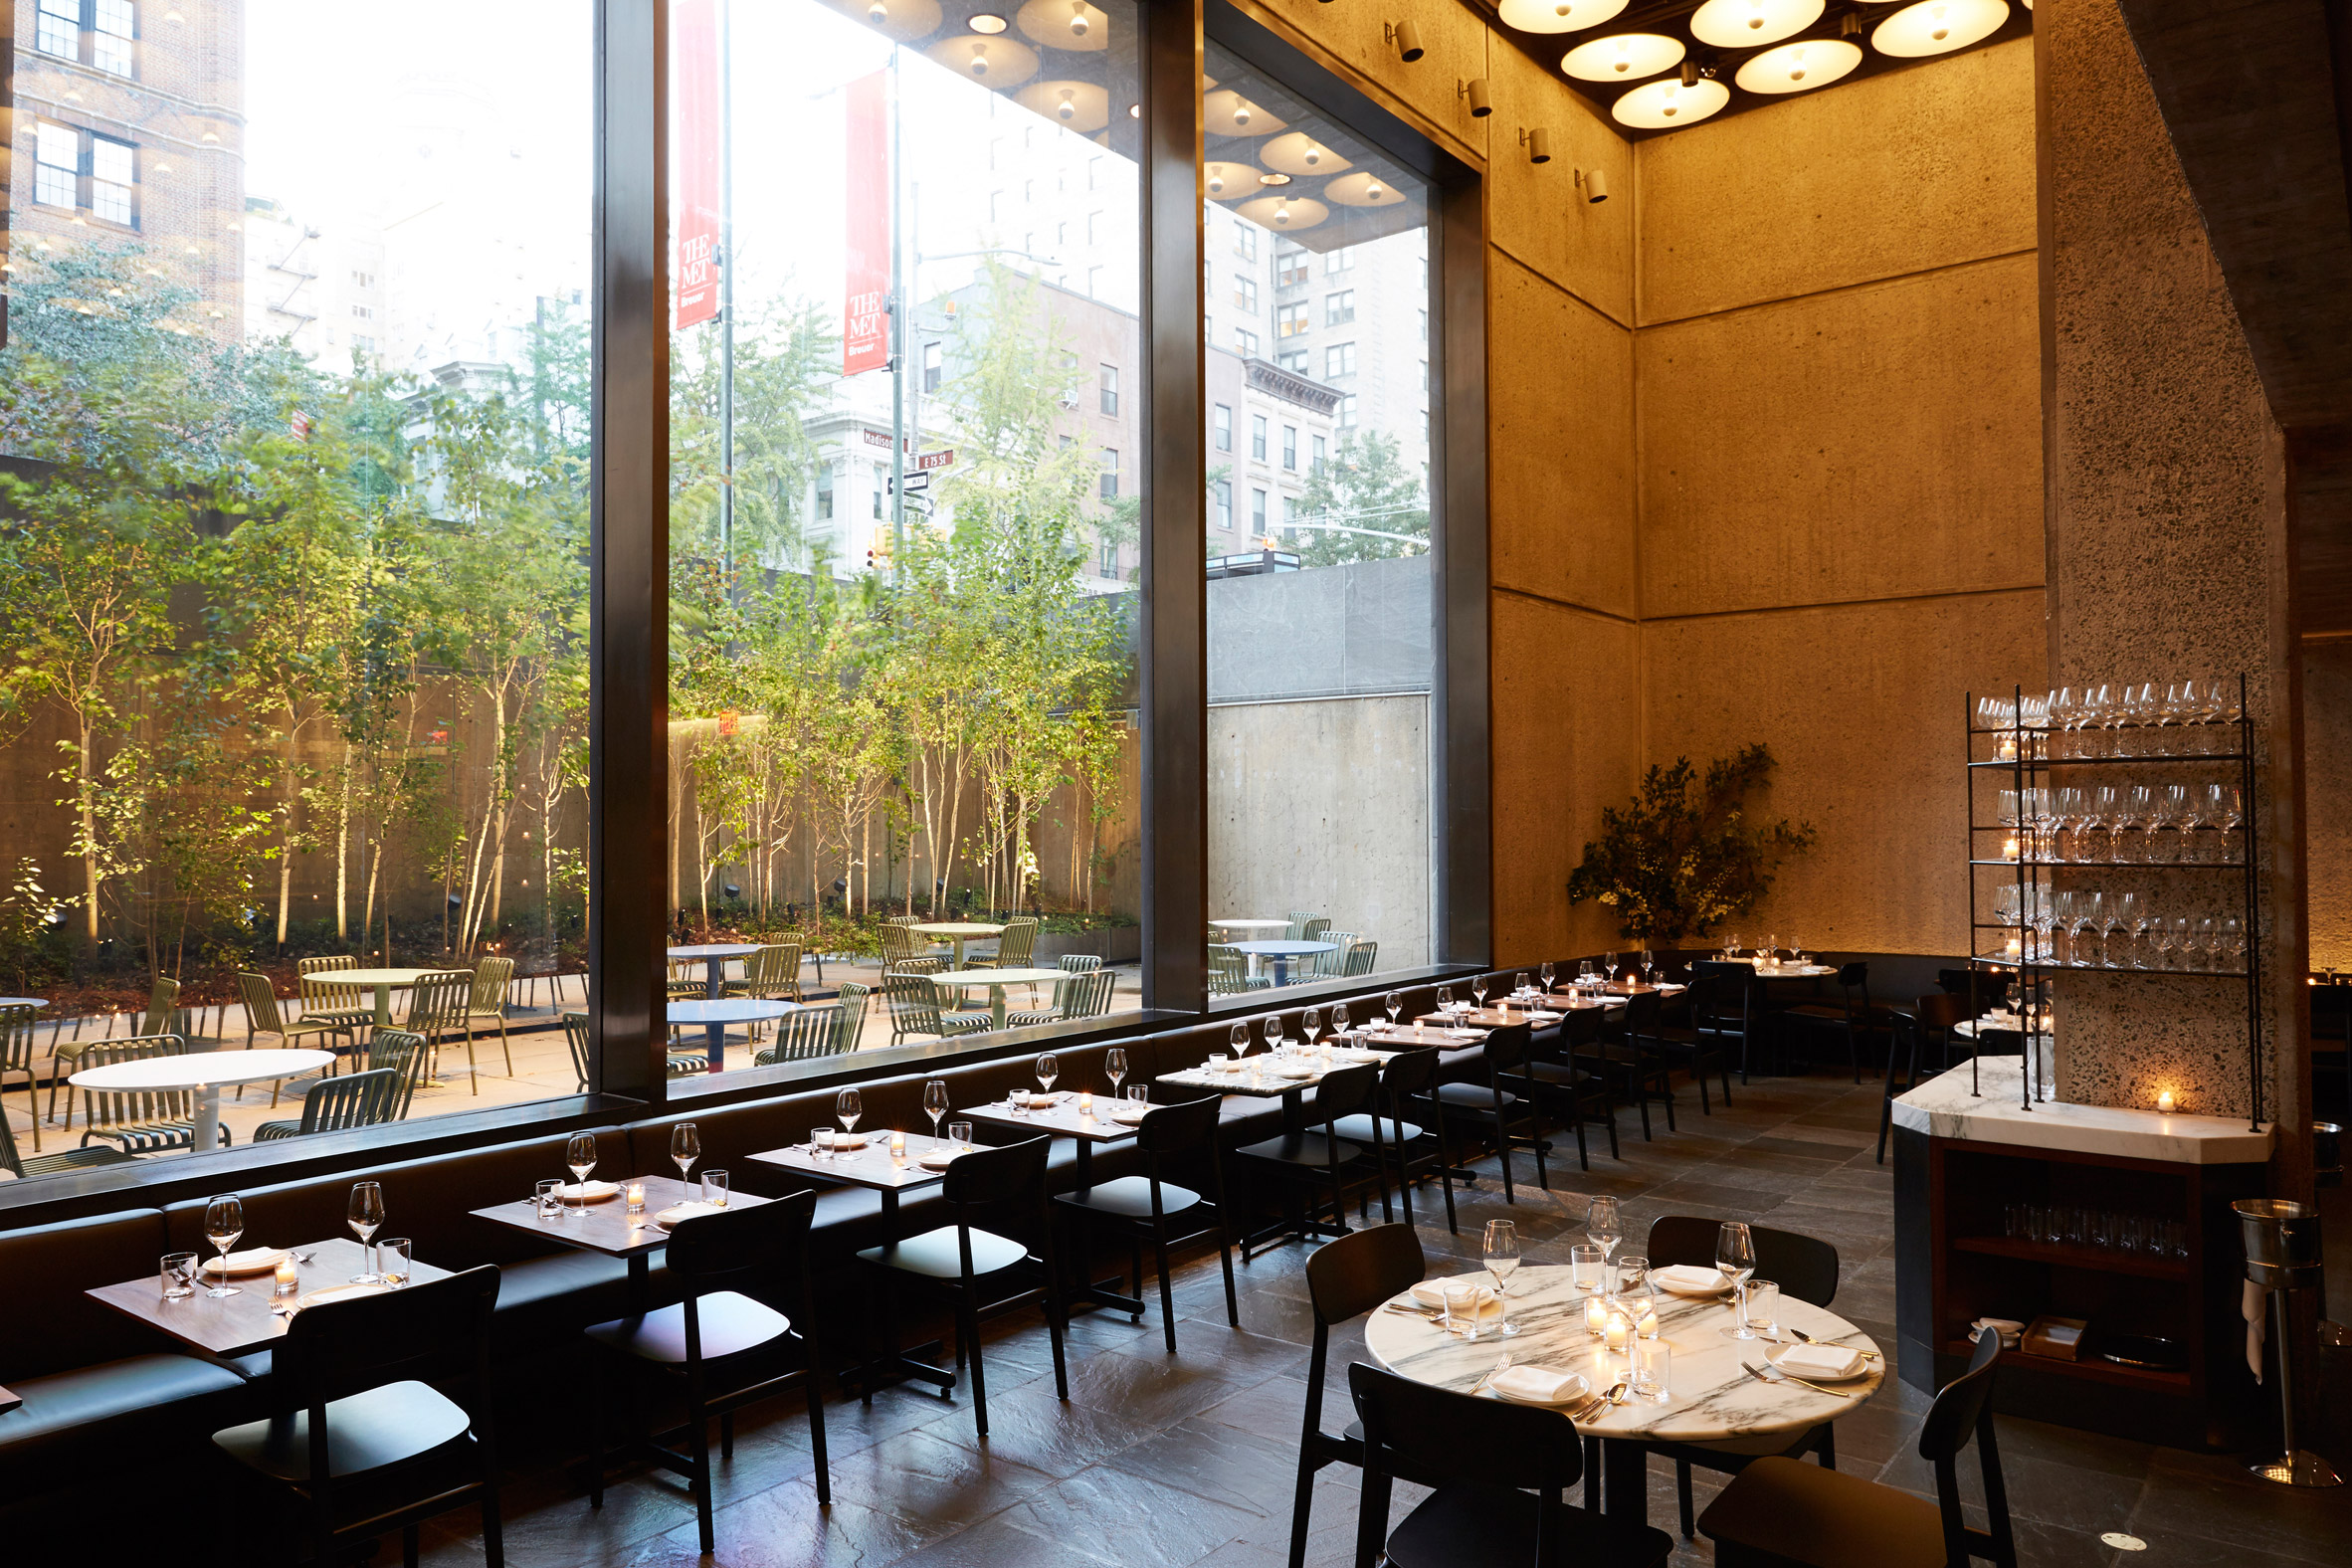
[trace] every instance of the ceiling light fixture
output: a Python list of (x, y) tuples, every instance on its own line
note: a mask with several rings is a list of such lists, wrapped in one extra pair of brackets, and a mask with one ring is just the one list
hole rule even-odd
[(1772, 43), (1803, 31), (1820, 18), (1825, 8), (1825, 0), (1706, 0), (1690, 18), (1690, 31), (1702, 43), (1727, 48), (1745, 48)]
[(1293, 176), (1285, 173), (1275, 172), (1266, 172), (1259, 175), (1259, 183), (1263, 186), (1280, 186), (1290, 184)]
[(1621, 96), (1612, 106), (1612, 116), (1620, 122), (1634, 128), (1663, 129), (1694, 123), (1720, 110), (1729, 99), (1729, 92), (1720, 82), (1698, 76), (1694, 68), (1686, 68), (1681, 78), (1669, 78), (1645, 84)]
[(1759, 53), (1742, 64), (1735, 76), (1735, 84), (1743, 90), (1761, 95), (1779, 95), (1807, 91), (1834, 83), (1853, 71), (1863, 60), (1862, 49), (1842, 39), (1800, 39)]
[(968, 26), (971, 32), (986, 35), (996, 35), (1004, 33), (1009, 26), (1004, 16), (992, 13), (978, 13), (969, 19)]
[(879, 24), (887, 21), (888, 17), (887, 7), (883, 0), (874, 0), (868, 9), (868, 16), (870, 20)]
[(1524, 32), (1543, 34), (1555, 34), (1597, 27), (1611, 20), (1624, 10), (1627, 0), (1501, 0), (1497, 16), (1505, 25)]
[(977, 77), (985, 75), (988, 69), (985, 42), (975, 41), (972, 46), (972, 53), (968, 68), (971, 74)]
[(1670, 68), (1682, 60), (1686, 51), (1679, 40), (1666, 35), (1637, 33), (1592, 40), (1568, 52), (1560, 62), (1568, 76), (1584, 81), (1617, 82), (1640, 80)]
[(1071, 33), (1083, 38), (1088, 32), (1087, 6), (1084, 0), (1073, 0), (1073, 13), (1069, 26)]
[(1919, 0), (1880, 21), (1871, 33), (1871, 45), (1881, 53), (1900, 58), (1921, 58), (1954, 51), (1973, 45), (1994, 33), (2008, 20), (2008, 0)]

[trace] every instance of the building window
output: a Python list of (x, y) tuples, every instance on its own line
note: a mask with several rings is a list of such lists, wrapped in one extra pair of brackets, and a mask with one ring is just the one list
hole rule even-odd
[(1100, 294), (1100, 285), (1104, 270), (1102, 266), (1097, 265), (1087, 268), (1086, 291), (1088, 297), (1098, 297)]
[(1213, 493), (1217, 525), (1221, 530), (1231, 532), (1234, 526), (1232, 486), (1230, 481), (1220, 480), (1213, 483)]
[(1354, 375), (1356, 368), (1355, 343), (1351, 342), (1328, 345), (1325, 352), (1325, 379)]
[(1268, 491), (1255, 488), (1252, 491), (1252, 530), (1254, 535), (1262, 538), (1267, 534), (1268, 514)]
[(1326, 254), (1325, 261), (1325, 272), (1327, 276), (1351, 271), (1353, 267), (1352, 247), (1340, 247)]
[(1352, 323), (1355, 318), (1354, 294), (1351, 289), (1327, 294), (1325, 302), (1324, 325), (1331, 326)]
[(1276, 336), (1285, 338), (1303, 333), (1309, 329), (1308, 309), (1304, 302), (1280, 305), (1277, 313)]
[(993, 191), (989, 193), (988, 202), (989, 221), (992, 225), (1002, 221), (1002, 206), (1004, 191)]
[(1119, 575), (1119, 549), (1117, 543), (1110, 541), (1103, 541), (1099, 544), (1098, 563), (1098, 574), (1102, 579), (1115, 581)]
[(1235, 230), (1234, 254), (1246, 261), (1256, 262), (1259, 254), (1258, 229), (1249, 223), (1236, 223)]
[(1429, 332), (1428, 323), (1429, 311), (1425, 308), (1419, 311), (1420, 323), (1420, 340), (1426, 344), (1429, 340)]
[(1235, 351), (1245, 357), (1257, 357), (1260, 351), (1260, 341), (1258, 333), (1247, 328), (1237, 326), (1233, 331)]
[(127, 227), (134, 225), (133, 190), (135, 183), (135, 150), (130, 144), (93, 135), (91, 139), (92, 164), (91, 209), (94, 215), (108, 222)]
[(1320, 434), (1314, 434), (1311, 438), (1311, 472), (1320, 473), (1325, 467), (1328, 460), (1328, 447), (1327, 438)]
[(1301, 250), (1289, 250), (1276, 253), (1277, 289), (1287, 289), (1305, 284), (1309, 278), (1307, 253)]
[(1302, 376), (1308, 375), (1309, 352), (1303, 348), (1280, 351), (1276, 356), (1276, 361), (1280, 368)]
[(81, 0), (38, 0), (36, 46), (41, 52), (71, 60), (80, 59)]
[(1290, 471), (1295, 471), (1297, 466), (1297, 429), (1286, 424), (1282, 427), (1281, 468)]
[(135, 37), (134, 9), (131, 0), (94, 0), (91, 39), (92, 46), (91, 65), (101, 71), (125, 77), (133, 76), (133, 41)]
[(1088, 213), (1085, 221), (1086, 243), (1091, 246), (1101, 243), (1101, 223), (1103, 214), (1099, 212)]
[(1233, 448), (1233, 418), (1230, 406), (1219, 404), (1213, 407), (1213, 434), (1215, 451), (1231, 452)]
[(372, 319), (372, 307), (355, 303), (351, 308), (351, 313), (354, 318), (365, 319)]
[(1268, 458), (1269, 434), (1269, 423), (1267, 417), (1262, 415), (1252, 415), (1252, 459), (1263, 462)]
[(1101, 449), (1100, 457), (1102, 470), (1099, 482), (1099, 493), (1102, 499), (1115, 499), (1119, 493), (1119, 452), (1115, 449)]
[(68, 208), (78, 205), (76, 195), (80, 162), (80, 134), (70, 127), (44, 121), (37, 124), (36, 155), (37, 159), (36, 200), (43, 204)]
[(832, 466), (829, 462), (820, 468), (817, 480), (815, 514), (817, 521), (831, 521), (835, 515), (835, 491)]
[(1236, 307), (1255, 314), (1258, 308), (1258, 286), (1255, 280), (1237, 273), (1234, 280), (1233, 302)]
[(1099, 409), (1102, 414), (1115, 416), (1119, 410), (1118, 369), (1115, 365), (1101, 364), (1098, 373), (1098, 391)]
[(375, 281), (372, 274), (357, 271), (353, 271), (350, 276), (352, 284), (356, 287), (364, 289), (373, 287)]
[(922, 356), (921, 386), (924, 393), (933, 393), (940, 389), (943, 379), (943, 344), (934, 341), (923, 344)]
[(1351, 429), (1357, 426), (1357, 397), (1353, 393), (1341, 397), (1336, 416), (1336, 425), (1342, 429)]

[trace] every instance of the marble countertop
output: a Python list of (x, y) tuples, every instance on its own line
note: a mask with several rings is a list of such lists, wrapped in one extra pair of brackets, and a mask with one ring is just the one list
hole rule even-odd
[(2270, 1123), (2251, 1132), (2244, 1118), (2162, 1113), (2151, 1109), (2073, 1104), (2051, 1100), (2037, 1101), (2030, 1110), (2021, 1106), (2020, 1059), (1987, 1057), (1979, 1063), (1981, 1095), (1971, 1093), (1971, 1068), (1965, 1063), (1923, 1082), (1893, 1102), (1893, 1124), (1947, 1140), (1991, 1143), (2187, 1164), (2260, 1163), (2268, 1160), (2272, 1139)]

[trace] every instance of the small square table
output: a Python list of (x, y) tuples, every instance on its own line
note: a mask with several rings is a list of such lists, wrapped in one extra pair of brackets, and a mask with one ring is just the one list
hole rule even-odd
[[(535, 1199), (527, 1198), (471, 1212), (477, 1217), (542, 1236), (566, 1246), (624, 1259), (627, 1263), (632, 1312), (641, 1313), (649, 1306), (650, 1256), (668, 1245), (669, 1233), (655, 1221), (654, 1215), (677, 1204), (700, 1199), (699, 1183), (690, 1186), (673, 1177), (650, 1175), (626, 1178), (615, 1183), (624, 1192), (601, 1202), (569, 1207), (553, 1218), (540, 1217)], [(643, 1214), (633, 1218), (627, 1212), (625, 1189), (633, 1182), (643, 1182), (648, 1192)], [(729, 1196), (729, 1206), (757, 1207), (772, 1200), (735, 1190)]]
[(1110, 1101), (1097, 1100), (1095, 1116), (1080, 1117), (1076, 1090), (1056, 1092), (1051, 1106), (1017, 1112), (1007, 1099), (955, 1110), (955, 1116), (1021, 1131), (1036, 1131), (1073, 1138), (1076, 1146), (1076, 1185), (1081, 1189), (1091, 1187), (1090, 1156), (1093, 1145), (1135, 1136), (1137, 1126), (1113, 1120), (1106, 1114)]
[[(208, 1295), (210, 1259), (200, 1258), (195, 1295), (168, 1301), (162, 1295), (159, 1272), (143, 1277), (90, 1289), (86, 1294), (133, 1319), (157, 1328), (200, 1352), (234, 1357), (264, 1348), (284, 1336), (293, 1317), (272, 1312), (275, 1284), (272, 1272), (230, 1277), (239, 1293), (218, 1299)], [(301, 1280), (295, 1295), (344, 1284), (365, 1270), (365, 1250), (354, 1239), (336, 1238), (287, 1251), (311, 1254), (311, 1263), (296, 1265)], [(449, 1277), (452, 1272), (412, 1259), (411, 1281), (421, 1283)]]

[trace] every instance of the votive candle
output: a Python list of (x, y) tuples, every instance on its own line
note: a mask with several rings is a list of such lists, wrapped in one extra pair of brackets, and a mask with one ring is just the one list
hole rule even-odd
[(1585, 1322), (1589, 1334), (1598, 1337), (1603, 1333), (1608, 1315), (1607, 1309), (1599, 1294), (1587, 1298), (1585, 1310)]
[(1611, 1312), (1607, 1319), (1604, 1331), (1606, 1347), (1613, 1352), (1620, 1352), (1626, 1349), (1633, 1328), (1623, 1313)]
[(906, 1149), (905, 1134), (901, 1131), (892, 1130), (888, 1136), (888, 1154), (894, 1165), (903, 1166), (906, 1159)]
[(277, 1293), (288, 1293), (297, 1289), (299, 1281), (298, 1268), (292, 1256), (281, 1257), (275, 1268), (275, 1284)]
[(646, 1189), (643, 1181), (633, 1181), (626, 1186), (626, 1202), (628, 1210), (632, 1213), (642, 1212), (646, 1202)]
[(2156, 1107), (2161, 1113), (2170, 1114), (2175, 1111), (2177, 1104), (2176, 1095), (2172, 1090), (2166, 1089), (2159, 1092), (2156, 1101)]
[(1080, 1119), (1092, 1119), (1093, 1097), (1090, 1090), (1081, 1090), (1078, 1097), (1078, 1111)]

